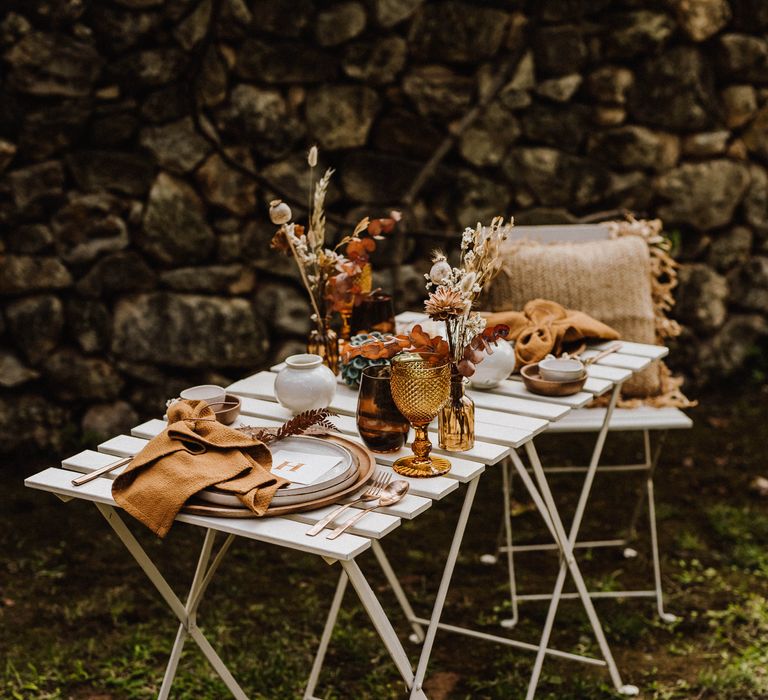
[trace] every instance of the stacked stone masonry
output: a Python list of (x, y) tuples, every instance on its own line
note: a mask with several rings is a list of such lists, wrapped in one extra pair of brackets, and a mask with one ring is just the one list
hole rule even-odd
[[(307, 332), (309, 309), (291, 262), (270, 251), (266, 203), (275, 196), (306, 200), (308, 145), (319, 144), (322, 165), (337, 168), (328, 207), (338, 220), (384, 214), (400, 202), (427, 161), (449, 135), (455, 140), (406, 213), (409, 231), (397, 299), (412, 306), (423, 296), (422, 272), (437, 231), (449, 234), (497, 214), (514, 215), (520, 223), (569, 223), (623, 210), (664, 220), (682, 262), (677, 316), (685, 328), (674, 356), (699, 383), (721, 378), (746, 367), (765, 344), (768, 326), (768, 4), (765, 0), (336, 0), (53, 0), (45, 3), (9, 0), (0, 19), (0, 450), (52, 447), (83, 430), (88, 438), (126, 428), (190, 383), (227, 381), (300, 349)], [(385, 242), (376, 253), (377, 284), (392, 285), (393, 243)], [(469, 125), (464, 116), (497, 86), (504, 74), (499, 92)]]

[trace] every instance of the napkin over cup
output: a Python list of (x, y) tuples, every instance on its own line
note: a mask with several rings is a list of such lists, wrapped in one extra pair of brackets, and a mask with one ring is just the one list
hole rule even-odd
[(515, 352), (518, 368), (541, 361), (550, 353), (557, 356), (567, 351), (573, 352), (584, 339), (616, 340), (620, 337), (619, 333), (609, 326), (580, 311), (569, 310), (554, 301), (542, 299), (536, 299), (526, 303), (522, 312), (510, 311), (484, 314), (488, 325), (505, 324), (511, 329), (507, 339), (515, 341)]
[(272, 457), (266, 445), (218, 422), (213, 411), (205, 401), (190, 401), (178, 400), (168, 408), (168, 427), (150, 441), (113, 482), (112, 494), (117, 504), (162, 538), (168, 532), (177, 514), (188, 499), (203, 489), (213, 486), (233, 494), (247, 507), (258, 515), (264, 515), (277, 489), (290, 482), (271, 473)]

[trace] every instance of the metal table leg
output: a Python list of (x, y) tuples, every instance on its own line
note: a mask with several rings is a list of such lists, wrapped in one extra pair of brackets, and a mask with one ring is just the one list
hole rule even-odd
[[(427, 700), (422, 688), (438, 627), (442, 627), (440, 619), (479, 481), (479, 476), (469, 482), (447, 557), (432, 614), (428, 621), (417, 618), (397, 577), (379, 542), (372, 541), (373, 551), (413, 630), (412, 638), (424, 642), (415, 675), (404, 649), (373, 591), (355, 561), (340, 562), (343, 569), (324, 629), (303, 700), (312, 700), (327, 648), (338, 614), (347, 581), (351, 582), (376, 629), (410, 690), (410, 699), (415, 700)], [(420, 623), (428, 623), (426, 633)]]
[(347, 585), (349, 580), (346, 571), (342, 570), (323, 631), (303, 697), (306, 700), (312, 700), (322, 668), (325, 657), (336, 622)]
[(561, 550), (563, 558), (561, 562), (550, 605), (541, 638), (526, 698), (530, 700), (534, 697), (563, 589), (567, 572), (570, 572), (600, 647), (602, 655), (606, 662), (613, 682), (618, 691), (627, 695), (634, 695), (639, 692), (636, 686), (625, 685), (622, 681), (574, 555), (574, 550), (584, 513), (607, 435), (610, 422), (622, 385), (616, 384), (613, 390), (602, 428), (599, 432), (571, 526), (569, 534), (566, 533), (537, 452), (532, 442), (527, 443), (525, 448), (536, 478), (538, 490), (546, 505), (555, 533), (555, 539)]
[(539, 646), (527, 693), (526, 700), (533, 700), (543, 664), (544, 658), (562, 593), (567, 571), (571, 574), (597, 640), (603, 657), (606, 662), (612, 681), (619, 692), (625, 695), (636, 695), (639, 691), (636, 686), (624, 684), (620, 675), (582, 575), (574, 556), (574, 547), (592, 480), (588, 478), (582, 494), (587, 496), (579, 501), (585, 505), (579, 509), (571, 527), (570, 534), (566, 534), (537, 453), (532, 443), (527, 443), (526, 450), (534, 470), (540, 492), (548, 508), (563, 555)]
[(416, 700), (426, 700), (426, 696), (420, 689), (416, 689), (414, 683), (414, 674), (406, 653), (381, 605), (355, 560), (340, 562), (353, 587), (357, 593), (376, 630), (383, 642), (408, 688), (413, 688), (410, 696)]
[(421, 691), (443, 609), (469, 516), (473, 503), (480, 477), (478, 474), (468, 485), (463, 504), (451, 544), (427, 631), (419, 660), (410, 696), (411, 700), (415, 700), (424, 694)]
[(186, 635), (191, 637), (230, 691), (237, 700), (247, 700), (247, 696), (198, 627), (195, 620), (197, 608), (204, 593), (233, 538), (231, 535), (226, 541), (210, 566), (208, 564), (213, 544), (214, 535), (208, 529), (202, 549), (186, 606), (180, 600), (152, 561), (112, 506), (95, 502), (96, 506), (158, 591), (181, 624), (177, 634), (158, 698), (167, 698), (175, 674)]

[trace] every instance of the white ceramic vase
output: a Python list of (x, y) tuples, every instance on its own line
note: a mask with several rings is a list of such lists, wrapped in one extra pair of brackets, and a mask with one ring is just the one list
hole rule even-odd
[(485, 356), (481, 362), (476, 365), (476, 370), (470, 379), (472, 388), (484, 390), (490, 389), (496, 386), (510, 375), (514, 369), (516, 362), (513, 344), (501, 339), (493, 348), (493, 354)]
[(324, 364), (321, 356), (313, 354), (299, 354), (288, 357), (285, 361), (285, 366), (278, 374), (275, 381), (275, 395), (280, 404), (295, 414), (312, 409), (325, 408), (329, 406), (334, 396), (336, 388), (336, 378), (331, 370)]

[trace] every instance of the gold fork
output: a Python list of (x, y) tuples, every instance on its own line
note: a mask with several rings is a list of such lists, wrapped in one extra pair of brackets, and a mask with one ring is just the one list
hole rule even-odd
[(369, 486), (358, 498), (351, 502), (342, 505), (317, 523), (305, 533), (309, 536), (315, 536), (319, 533), (347, 509), (357, 503), (371, 501), (377, 499), (382, 491), (389, 483), (392, 477), (390, 473), (380, 470), (375, 473), (373, 479)]

